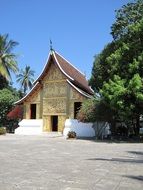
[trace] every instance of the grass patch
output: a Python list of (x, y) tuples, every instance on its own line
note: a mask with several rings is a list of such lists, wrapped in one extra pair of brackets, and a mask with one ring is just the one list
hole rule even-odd
[(2, 135), (6, 134), (6, 128), (4, 127), (0, 127), (0, 135)]

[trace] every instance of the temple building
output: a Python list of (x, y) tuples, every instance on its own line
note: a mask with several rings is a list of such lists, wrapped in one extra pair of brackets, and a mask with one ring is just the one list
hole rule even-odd
[(39, 76), (35, 81), (33, 87), (27, 95), (18, 101), (17, 100), (16, 104), (23, 105), (24, 109), (24, 114), (23, 119), (43, 119), (43, 130), (48, 132), (55, 131), (62, 132), (64, 128), (65, 119), (70, 118), (74, 119), (81, 105), (84, 100), (93, 96), (93, 90), (89, 86), (84, 74), (82, 73), (63, 57), (60, 54), (53, 50), (51, 50), (49, 54), (48, 58), (43, 70)]

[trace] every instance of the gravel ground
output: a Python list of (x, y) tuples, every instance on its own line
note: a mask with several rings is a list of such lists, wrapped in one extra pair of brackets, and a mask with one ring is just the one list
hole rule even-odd
[(143, 143), (110, 143), (100, 142), (100, 143), (88, 140), (67, 140), (63, 137), (43, 135), (38, 136), (5, 135), (7, 136), (0, 136), (0, 190), (89, 190), (143, 190)]

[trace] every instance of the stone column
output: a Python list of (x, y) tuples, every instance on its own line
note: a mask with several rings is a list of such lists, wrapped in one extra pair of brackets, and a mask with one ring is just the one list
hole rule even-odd
[(49, 116), (43, 116), (43, 131), (46, 132), (50, 132), (51, 130), (51, 117)]
[(66, 115), (62, 115), (58, 116), (58, 132), (63, 132), (64, 128), (65, 121), (66, 119)]
[(30, 119), (30, 104), (26, 104), (25, 106), (26, 108), (25, 112), (26, 110), (25, 117), (26, 115), (25, 119)]

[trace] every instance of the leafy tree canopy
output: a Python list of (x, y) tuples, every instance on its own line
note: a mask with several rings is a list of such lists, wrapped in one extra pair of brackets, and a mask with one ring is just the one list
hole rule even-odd
[(4, 88), (7, 88), (9, 86), (9, 82), (1, 75), (0, 76), (0, 90)]
[(140, 132), (139, 131), (139, 119), (142, 113), (143, 101), (143, 1), (138, 0), (133, 3), (129, 3), (123, 6), (120, 10), (116, 11), (116, 19), (115, 23), (111, 26), (111, 33), (113, 36), (113, 41), (107, 45), (101, 53), (96, 57), (93, 65), (92, 74), (90, 81), (92, 88), (101, 95), (101, 100), (107, 103), (112, 110), (116, 113), (115, 117), (121, 120), (128, 121), (137, 121), (132, 125), (136, 126), (136, 133)]
[(1, 90), (0, 91), (0, 124), (4, 126), (6, 125), (7, 121), (7, 116), (8, 112), (12, 109), (13, 105), (13, 103), (17, 101), (19, 99), (19, 95), (16, 90), (12, 88), (10, 89), (5, 88)]
[(126, 5), (122, 6), (122, 8), (118, 10), (116, 10), (116, 20), (114, 24), (112, 25), (111, 29), (111, 33), (114, 39), (117, 40), (125, 36), (126, 35), (128, 35), (129, 29), (132, 25), (137, 24), (143, 17), (143, 4), (142, 0), (137, 0), (137, 1), (130, 3), (129, 3)]

